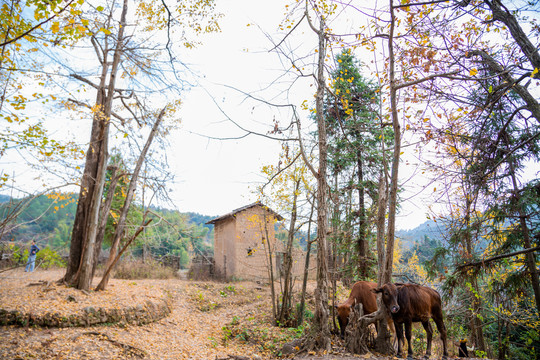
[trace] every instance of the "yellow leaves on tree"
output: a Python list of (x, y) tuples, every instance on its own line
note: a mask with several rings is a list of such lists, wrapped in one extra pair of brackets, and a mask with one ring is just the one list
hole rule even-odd
[[(215, 0), (190, 0), (171, 3), (167, 8), (161, 2), (149, 1), (142, 1), (138, 3), (136, 13), (145, 23), (144, 26), (144, 31), (165, 30), (170, 31), (170, 35), (174, 34), (178, 41), (183, 43), (185, 47), (189, 48), (200, 44), (193, 38), (206, 33), (219, 32), (220, 28), (218, 22), (223, 15), (215, 11)], [(172, 23), (178, 26), (172, 27), (168, 27)]]

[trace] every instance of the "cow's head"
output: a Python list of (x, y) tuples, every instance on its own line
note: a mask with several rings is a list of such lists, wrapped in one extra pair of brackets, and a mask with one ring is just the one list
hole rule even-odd
[(398, 290), (396, 286), (391, 283), (387, 283), (382, 286), (378, 288), (372, 290), (373, 292), (382, 294), (382, 301), (385, 305), (387, 309), (389, 309), (391, 313), (396, 314), (400, 309), (397, 299), (398, 295)]
[[(351, 312), (353, 306), (345, 304), (340, 304), (342, 305), (336, 306), (338, 321), (340, 328), (340, 334), (342, 339), (344, 339), (345, 331), (345, 329), (348, 324), (348, 319)], [(356, 305), (356, 300), (354, 302)]]

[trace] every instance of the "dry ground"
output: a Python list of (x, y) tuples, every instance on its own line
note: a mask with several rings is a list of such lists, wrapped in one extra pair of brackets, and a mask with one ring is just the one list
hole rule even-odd
[[(219, 283), (215, 282), (198, 282), (174, 279), (168, 280), (111, 280), (109, 288), (104, 292), (93, 292), (85, 293), (63, 286), (49, 285), (45, 292), (43, 287), (27, 285), (41, 281), (54, 282), (62, 277), (63, 270), (38, 270), (33, 273), (26, 273), (21, 269), (0, 273), (0, 310), (18, 310), (38, 315), (50, 312), (60, 312), (67, 316), (81, 311), (88, 306), (107, 308), (120, 308), (144, 303), (147, 299), (156, 300), (171, 296), (172, 309), (171, 314), (162, 320), (142, 326), (109, 324), (89, 327), (53, 328), (0, 326), (0, 359), (207, 359), (243, 358), (252, 360), (276, 358), (283, 344), (298, 335), (296, 331), (276, 328), (269, 325), (271, 309), (269, 289), (252, 282)], [(333, 354), (310, 354), (310, 359), (388, 359), (371, 355), (358, 357), (337, 352)]]

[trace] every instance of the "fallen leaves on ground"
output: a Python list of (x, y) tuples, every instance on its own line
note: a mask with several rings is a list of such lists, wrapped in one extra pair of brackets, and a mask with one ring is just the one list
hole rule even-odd
[[(233, 354), (242, 354), (251, 358), (266, 358), (270, 355), (244, 344), (223, 343), (222, 329), (231, 319), (240, 306), (253, 306), (246, 298), (229, 294), (223, 296), (227, 290), (225, 284), (206, 285), (207, 289), (200, 283), (176, 279), (166, 280), (111, 280), (109, 288), (104, 292), (85, 292), (52, 283), (63, 276), (62, 270), (27, 273), (15, 269), (0, 276), (0, 308), (41, 314), (54, 310), (67, 315), (75, 313), (88, 306), (107, 308), (132, 306), (150, 299), (161, 299), (166, 292), (173, 296), (173, 309), (169, 316), (157, 322), (141, 326), (132, 325), (122, 326), (115, 325), (72, 328), (50, 328), (4, 326), (0, 328), (0, 358), (15, 359), (213, 359)], [(220, 304), (206, 311), (200, 310), (198, 301)], [(27, 286), (40, 281), (49, 282), (54, 290), (43, 291), (44, 286)], [(247, 294), (257, 289), (245, 290), (239, 284), (234, 287)], [(68, 296), (74, 297), (77, 301), (67, 301)]]
[[(64, 270), (39, 270), (32, 273), (26, 273), (19, 269), (0, 273), (0, 309), (15, 310), (38, 315), (53, 311), (60, 312), (65, 316), (76, 313), (89, 306), (97, 308), (123, 308), (143, 304), (147, 300), (158, 300), (166, 296), (172, 297), (172, 311), (168, 316), (156, 322), (140, 326), (112, 324), (85, 327), (55, 328), (0, 326), (0, 359), (53, 359), (57, 360), (96, 359), (143, 359), (184, 360), (247, 359), (251, 360), (274, 359), (283, 345), (298, 336), (301, 330), (279, 328), (272, 325), (272, 307), (269, 287), (250, 282), (223, 283), (208, 281), (190, 281), (177, 279), (163, 280), (125, 280), (111, 279), (109, 288), (103, 292), (84, 292), (54, 283), (64, 275)], [(348, 354), (335, 345), (336, 351), (330, 354), (313, 354), (307, 357), (313, 360), (391, 359), (370, 354), (362, 356)], [(313, 293), (313, 283), (308, 293)]]

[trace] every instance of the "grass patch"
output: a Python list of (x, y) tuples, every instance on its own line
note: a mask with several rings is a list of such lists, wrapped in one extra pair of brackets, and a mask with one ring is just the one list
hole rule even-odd
[(153, 260), (142, 262), (142, 260), (133, 260), (131, 261), (125, 261), (117, 265), (113, 277), (119, 279), (170, 279), (176, 277), (176, 271), (169, 267), (164, 266)]

